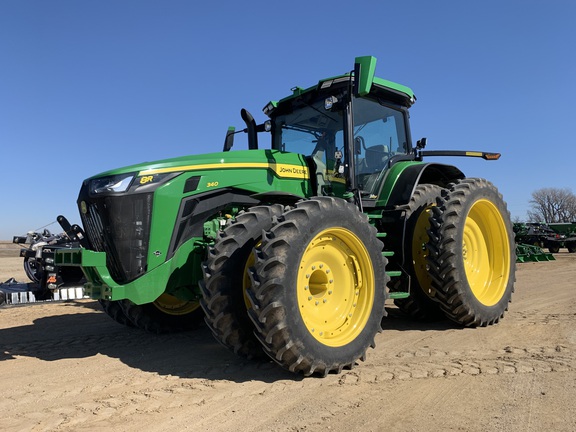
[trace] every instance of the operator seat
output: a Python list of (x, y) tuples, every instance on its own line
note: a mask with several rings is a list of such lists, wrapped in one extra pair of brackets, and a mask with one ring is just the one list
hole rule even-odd
[(366, 148), (365, 153), (364, 163), (365, 167), (363, 173), (370, 173), (380, 172), (385, 169), (389, 154), (387, 146), (383, 145), (377, 145)]

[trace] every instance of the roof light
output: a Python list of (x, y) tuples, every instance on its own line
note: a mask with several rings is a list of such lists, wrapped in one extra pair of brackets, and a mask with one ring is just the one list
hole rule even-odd
[(334, 105), (335, 104), (339, 101), (338, 100), (335, 96), (331, 96), (325, 99), (325, 101), (324, 106), (326, 110), (331, 110)]
[(265, 115), (270, 116), (272, 112), (273, 112), (277, 105), (277, 102), (271, 101), (263, 108), (263, 111)]

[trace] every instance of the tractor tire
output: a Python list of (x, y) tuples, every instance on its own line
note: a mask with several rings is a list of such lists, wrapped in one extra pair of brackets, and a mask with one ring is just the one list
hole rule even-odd
[(220, 233), (213, 246), (209, 248), (207, 260), (203, 264), (204, 279), (200, 283), (203, 297), (201, 304), (205, 314), (205, 320), (217, 341), (241, 356), (248, 358), (264, 357), (262, 347), (254, 335), (254, 327), (247, 313), (249, 305), (245, 292), (250, 283), (248, 270), (255, 262), (253, 249), (261, 240), (263, 232), (271, 228), (274, 217), (279, 216), (284, 210), (284, 206), (277, 204), (270, 206), (258, 206), (238, 215), (233, 223), (227, 227)]
[(449, 318), (462, 325), (472, 327), (495, 324), (501, 319), (507, 309), (514, 289), (516, 262), (515, 241), (509, 214), (504, 201), (494, 185), (484, 179), (471, 178), (461, 180), (450, 185), (447, 190), (442, 205), (433, 208), (431, 223), (428, 260), (430, 264), (430, 271), (439, 304)]
[(129, 300), (121, 300), (120, 304), (125, 315), (135, 327), (156, 334), (180, 332), (197, 328), (203, 320), (204, 314), (198, 301), (189, 301), (181, 300), (171, 295), (164, 293), (157, 299), (154, 302), (138, 305)]
[(442, 188), (431, 184), (422, 184), (417, 186), (409, 202), (405, 207), (406, 216), (405, 230), (406, 234), (403, 247), (404, 261), (404, 268), (410, 277), (410, 283), (404, 278), (398, 280), (395, 291), (405, 291), (410, 290), (410, 296), (405, 299), (398, 299), (394, 300), (395, 305), (404, 313), (415, 319), (422, 320), (438, 320), (445, 317), (439, 305), (433, 298), (432, 278), (429, 273), (429, 266), (427, 260), (428, 250), (425, 245), (429, 242), (428, 233), (430, 225), (431, 208), (436, 205), (437, 200), (441, 198)]
[(43, 268), (34, 257), (25, 257), (23, 264), (24, 270), (27, 276), (32, 282), (39, 283), (42, 281), (43, 275)]
[(571, 243), (567, 243), (566, 246), (568, 250), (569, 253), (575, 253), (576, 251), (576, 242), (569, 242)]
[(325, 376), (331, 372), (339, 373), (344, 368), (352, 368), (358, 359), (364, 360), (368, 347), (375, 347), (375, 335), (381, 331), (381, 320), (385, 315), (386, 285), (389, 279), (385, 272), (386, 260), (382, 254), (383, 243), (376, 238), (377, 231), (368, 221), (367, 217), (352, 204), (338, 198), (328, 197), (318, 197), (298, 202), (294, 207), (280, 216), (270, 231), (263, 237), (261, 246), (256, 249), (256, 265), (250, 272), (252, 283), (247, 292), (252, 306), (248, 312), (255, 326), (257, 336), (267, 354), (276, 362), (287, 370), (307, 376), (314, 374)]
[(125, 314), (119, 301), (114, 301), (99, 299), (98, 301), (102, 308), (105, 313), (111, 318), (118, 323), (130, 327), (135, 327), (130, 320)]
[(558, 246), (554, 246), (550, 247), (549, 245), (548, 249), (550, 253), (559, 253), (560, 247)]

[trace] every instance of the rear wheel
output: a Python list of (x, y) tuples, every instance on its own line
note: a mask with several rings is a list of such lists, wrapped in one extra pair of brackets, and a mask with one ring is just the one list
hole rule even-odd
[(566, 248), (567, 247), (569, 253), (575, 253), (576, 251), (576, 242), (570, 242), (566, 244)]
[(404, 255), (404, 266), (410, 277), (410, 283), (405, 279), (400, 279), (396, 290), (403, 291), (410, 289), (410, 296), (405, 299), (397, 299), (393, 301), (399, 309), (413, 318), (427, 320), (443, 318), (444, 314), (437, 303), (431, 297), (433, 290), (427, 259), (428, 251), (425, 245), (429, 242), (428, 232), (430, 225), (429, 219), (433, 208), (436, 204), (437, 199), (441, 197), (442, 188), (438, 186), (429, 184), (422, 184), (417, 186), (410, 201), (405, 207), (406, 215), (406, 235), (403, 247)]
[(464, 179), (450, 186), (442, 206), (433, 208), (433, 213), (428, 257), (433, 284), (437, 291), (436, 296), (448, 317), (462, 325), (471, 326), (484, 326), (498, 322), (508, 307), (514, 288), (516, 262), (514, 236), (510, 219), (505, 203), (495, 187), (485, 179)]
[(385, 287), (388, 279), (385, 273), (386, 261), (381, 252), (383, 245), (376, 237), (376, 229), (369, 224), (367, 218), (353, 205), (337, 198), (319, 197), (297, 203), (295, 207), (278, 218), (278, 222), (264, 238), (258, 252), (255, 268), (251, 270), (252, 284), (247, 290), (253, 307), (248, 312), (256, 327), (256, 334), (267, 354), (284, 368), (307, 376), (313, 374), (325, 375), (332, 371), (339, 372), (344, 368), (351, 368), (358, 359), (364, 360), (367, 348), (375, 346), (374, 336), (381, 330), (381, 321), (385, 313), (384, 305), (386, 296)]
[(149, 332), (158, 334), (163, 333), (169, 333), (195, 329), (202, 322), (204, 315), (199, 302), (181, 300), (171, 295), (164, 293), (153, 302), (140, 305), (138, 305), (129, 300), (122, 300), (120, 304), (125, 315), (135, 327), (142, 329)]
[(558, 246), (549, 246), (548, 249), (550, 253), (558, 253), (560, 249), (560, 247)]
[(213, 247), (209, 250), (207, 260), (203, 263), (204, 279), (201, 283), (203, 298), (201, 303), (206, 315), (205, 321), (218, 341), (236, 353), (247, 358), (251, 358), (264, 355), (260, 344), (254, 335), (253, 325), (247, 314), (248, 304), (245, 293), (247, 288), (250, 284), (250, 278), (248, 274), (248, 268), (254, 264), (253, 248), (260, 242), (264, 230), (269, 230), (272, 225), (273, 218), (280, 215), (283, 211), (284, 207), (280, 204), (271, 206), (258, 206), (238, 215), (233, 223), (226, 228), (218, 237)]

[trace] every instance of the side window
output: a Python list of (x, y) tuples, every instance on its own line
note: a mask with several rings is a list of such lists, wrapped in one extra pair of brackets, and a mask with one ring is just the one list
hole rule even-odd
[(389, 116), (373, 122), (367, 123), (358, 128), (355, 132), (355, 137), (357, 160), (357, 164), (361, 168), (360, 172), (373, 172), (383, 170), (388, 159), (398, 151), (398, 133), (396, 123), (394, 116)]
[(362, 190), (370, 193), (374, 192), (381, 174), (388, 168), (388, 163), (392, 156), (400, 153), (407, 154), (407, 143), (404, 116), (402, 112), (380, 104), (378, 102), (367, 99), (354, 99), (354, 130), (355, 164), (357, 177), (357, 182)]

